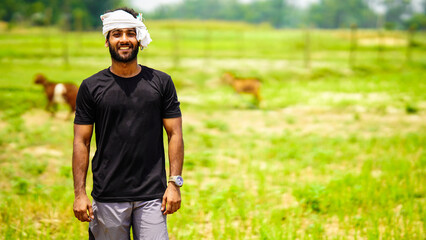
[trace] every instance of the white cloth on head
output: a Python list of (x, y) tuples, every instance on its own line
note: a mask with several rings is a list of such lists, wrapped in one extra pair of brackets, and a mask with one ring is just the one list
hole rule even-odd
[(136, 37), (138, 41), (143, 48), (147, 47), (152, 40), (148, 31), (141, 18), (140, 20), (133, 17), (133, 15), (125, 11), (121, 10), (115, 10), (117, 11), (107, 13), (100, 16), (100, 17), (103, 22), (103, 34), (106, 39), (108, 32), (114, 29), (127, 28), (136, 28)]

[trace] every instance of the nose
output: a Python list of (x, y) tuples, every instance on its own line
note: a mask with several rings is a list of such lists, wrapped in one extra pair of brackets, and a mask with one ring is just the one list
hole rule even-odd
[(123, 33), (120, 39), (120, 41), (129, 41), (130, 38), (129, 37), (126, 33)]
[(118, 40), (121, 43), (127, 43), (131, 42), (131, 38), (133, 37), (132, 33), (122, 32)]

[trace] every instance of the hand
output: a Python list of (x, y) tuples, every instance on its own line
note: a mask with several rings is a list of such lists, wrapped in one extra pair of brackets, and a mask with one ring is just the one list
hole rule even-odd
[(164, 195), (163, 194), (163, 198), (161, 210), (163, 213), (163, 215), (170, 214), (172, 214), (178, 210), (181, 206), (181, 197), (180, 188), (173, 183), (169, 183)]
[(82, 222), (89, 222), (94, 219), (94, 213), (93, 215), (92, 205), (89, 199), (85, 193), (84, 195), (80, 195), (75, 197), (73, 209), (75, 217)]

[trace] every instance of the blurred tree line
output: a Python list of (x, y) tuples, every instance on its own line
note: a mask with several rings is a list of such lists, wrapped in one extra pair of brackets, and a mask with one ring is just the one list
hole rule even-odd
[[(321, 0), (305, 8), (297, 7), (291, 3), (298, 0), (256, 0), (246, 3), (242, 3), (237, 0), (182, 0), (181, 3), (170, 5), (162, 5), (152, 12), (143, 14), (148, 19), (215, 19), (235, 21), (244, 21), (252, 23), (268, 23), (277, 28), (292, 28), (304, 26), (309, 26), (323, 28), (334, 28), (347, 27), (354, 24), (362, 28), (369, 28), (384, 27), (390, 29), (404, 29), (413, 26), (422, 29), (426, 29), (426, 19), (425, 15), (426, 5), (426, 0)], [(28, 24), (45, 26), (54, 25), (73, 30), (90, 30), (101, 26), (100, 15), (107, 10), (122, 6), (129, 6), (129, 1), (122, 0), (0, 0), (0, 21), (7, 21), (11, 27), (15, 24)]]
[(4, 21), (9, 22), (9, 25), (18, 25), (27, 24), (43, 26), (57, 25), (63, 28), (66, 28), (74, 30), (86, 30), (95, 28), (101, 26), (100, 15), (107, 10), (126, 5), (127, 1), (123, 0), (47, 0), (0, 0), (0, 21)]
[(172, 5), (163, 5), (158, 8), (152, 13), (147, 14), (149, 18), (160, 19), (214, 19), (244, 21), (252, 23), (259, 23), (266, 22), (277, 28), (287, 27), (291, 28), (305, 26), (313, 26), (321, 28), (334, 28), (347, 27), (353, 24), (363, 28), (369, 28), (384, 27), (390, 29), (400, 29), (407, 28), (415, 24), (417, 28), (426, 29), (426, 18), (424, 13), (426, 9), (426, 0), (421, 0), (421, 7), (414, 3), (415, 0), (320, 0), (304, 9), (297, 7), (288, 0), (254, 0), (248, 3), (242, 3), (237, 0), (183, 0), (181, 3)]

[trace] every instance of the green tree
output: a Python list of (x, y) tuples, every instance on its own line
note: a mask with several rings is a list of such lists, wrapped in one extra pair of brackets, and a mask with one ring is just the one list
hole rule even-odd
[(411, 27), (422, 30), (426, 30), (426, 15), (423, 13), (419, 13), (412, 16), (412, 17), (404, 22), (404, 27), (407, 29)]
[[(65, 20), (63, 19), (68, 17), (72, 28), (80, 27), (83, 29), (92, 29), (101, 26), (101, 22), (99, 16), (105, 11), (119, 6), (123, 6), (128, 2), (125, 0), (106, 0), (102, 1), (94, 0), (25, 0), (0, 0), (0, 20), (10, 22), (16, 20), (21, 20), (27, 23), (31, 23), (40, 25), (49, 24), (54, 24), (58, 25)], [(68, 7), (64, 6), (68, 3)]]
[(356, 24), (361, 27), (375, 27), (375, 16), (373, 11), (372, 11), (364, 0), (348, 0), (344, 1), (336, 0), (320, 0), (318, 3), (314, 4), (310, 7), (309, 14), (309, 21), (310, 23), (322, 28), (333, 28), (346, 27), (352, 24)]
[(403, 20), (404, 15), (407, 18), (413, 15), (413, 8), (411, 0), (385, 0), (385, 4), (386, 8), (385, 17), (386, 25), (388, 26), (392, 26), (393, 28), (398, 27), (402, 27), (404, 19)]
[(184, 0), (182, 3), (169, 6), (162, 6), (153, 13), (147, 15), (151, 18), (158, 19), (176, 18), (195, 19), (212, 19), (235, 20), (245, 21), (254, 23), (267, 22), (276, 27), (288, 26), (284, 17), (289, 10), (285, 0), (260, 0), (249, 3), (240, 3), (236, 0)]

